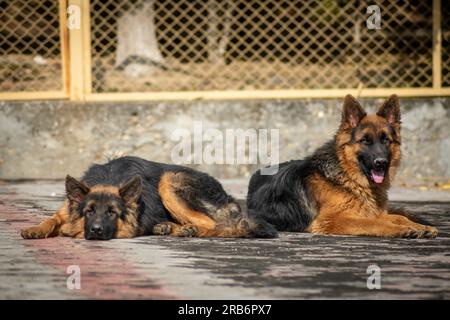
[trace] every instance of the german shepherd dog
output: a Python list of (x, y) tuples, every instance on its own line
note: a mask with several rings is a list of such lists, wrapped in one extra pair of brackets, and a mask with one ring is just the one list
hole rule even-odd
[(359, 103), (350, 95), (346, 95), (344, 102), (341, 124), (334, 138), (319, 148), (310, 156), (303, 160), (292, 161), (280, 164), (279, 171), (273, 176), (261, 175), (259, 170), (252, 176), (249, 186), (247, 200), (249, 215), (261, 218), (272, 224), (280, 231), (308, 232), (319, 234), (416, 238), (433, 238), (438, 233), (436, 228), (420, 224), (407, 218), (410, 214), (401, 211), (395, 212), (388, 210), (387, 204), (388, 200), (387, 192), (400, 162), (400, 147), (401, 143), (400, 128), (400, 106), (398, 97), (394, 94), (379, 108), (376, 114), (367, 115)]
[(79, 238), (105, 240), (113, 238), (129, 238), (146, 235), (169, 235), (185, 237), (273, 237), (277, 234), (275, 228), (266, 222), (248, 218), (234, 199), (226, 193), (219, 182), (207, 174), (185, 167), (151, 162), (135, 157), (122, 157), (101, 165), (93, 165), (85, 174), (81, 182), (67, 175), (66, 182), (66, 199), (61, 209), (50, 218), (38, 225), (22, 230), (21, 234), (24, 239), (32, 239), (63, 236)]

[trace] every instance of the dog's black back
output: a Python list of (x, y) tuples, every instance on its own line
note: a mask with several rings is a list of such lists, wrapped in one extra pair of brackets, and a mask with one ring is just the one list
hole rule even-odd
[(316, 213), (316, 209), (309, 195), (308, 183), (306, 181), (311, 174), (318, 172), (325, 175), (329, 174), (328, 163), (333, 159), (334, 165), (338, 166), (332, 140), (316, 151), (313, 155), (302, 160), (293, 160), (279, 164), (279, 169), (277, 173), (273, 175), (261, 175), (261, 170), (258, 170), (251, 178), (249, 185), (247, 197), (247, 204), (249, 215), (262, 218), (266, 221), (274, 225), (279, 231), (289, 231), (300, 232), (306, 229), (313, 219)]

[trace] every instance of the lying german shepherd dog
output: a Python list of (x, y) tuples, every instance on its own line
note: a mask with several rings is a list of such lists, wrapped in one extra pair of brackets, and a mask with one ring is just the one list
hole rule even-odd
[(411, 221), (407, 212), (390, 212), (387, 207), (387, 193), (400, 161), (400, 105), (396, 95), (391, 96), (379, 109), (376, 114), (367, 115), (361, 106), (351, 95), (346, 95), (344, 103), (341, 124), (334, 138), (315, 151), (313, 155), (303, 160), (292, 161), (280, 164), (278, 172), (273, 176), (261, 175), (259, 170), (252, 176), (249, 186), (247, 200), (249, 215), (262, 218), (273, 225), (280, 231), (309, 232), (319, 234), (351, 235), (366, 236), (418, 238), (431, 238), (437, 236), (437, 229)]
[(105, 240), (113, 238), (129, 238), (151, 234), (187, 237), (273, 237), (277, 234), (275, 228), (262, 220), (247, 217), (233, 198), (226, 193), (219, 182), (207, 174), (185, 167), (152, 162), (134, 157), (122, 157), (101, 165), (93, 165), (79, 182), (68, 175), (66, 179), (66, 199), (61, 209), (54, 215), (37, 226), (27, 228), (20, 233), (24, 239), (33, 239), (60, 236)]

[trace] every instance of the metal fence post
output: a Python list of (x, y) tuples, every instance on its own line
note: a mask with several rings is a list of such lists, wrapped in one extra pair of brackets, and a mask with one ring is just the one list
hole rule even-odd
[(90, 66), (90, 25), (89, 0), (69, 0), (69, 14), (71, 14), (71, 6), (74, 10), (72, 14), (80, 14), (79, 19), (80, 25), (69, 26), (70, 52), (70, 99), (73, 101), (85, 101), (85, 94), (90, 92), (91, 85)]
[(433, 88), (437, 89), (441, 88), (442, 82), (442, 43), (441, 20), (441, 0), (433, 0), (433, 54), (432, 58), (433, 64)]

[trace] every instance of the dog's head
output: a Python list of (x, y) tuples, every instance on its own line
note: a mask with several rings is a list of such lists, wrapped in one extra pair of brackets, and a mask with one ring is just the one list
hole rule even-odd
[(358, 168), (359, 172), (353, 171), (355, 177), (360, 180), (366, 179), (369, 184), (376, 185), (380, 185), (392, 179), (400, 160), (400, 106), (398, 97), (393, 95), (383, 103), (375, 114), (367, 115), (357, 100), (350, 95), (347, 95), (344, 102), (341, 125), (337, 135), (337, 144), (342, 163), (347, 166), (346, 171), (350, 168)]
[(142, 180), (138, 175), (124, 183), (119, 187), (108, 185), (96, 185), (89, 187), (84, 183), (75, 179), (70, 176), (66, 176), (66, 192), (70, 210), (70, 214), (84, 220), (84, 237), (88, 240), (106, 240), (115, 238), (119, 230), (133, 210), (136, 210), (136, 204), (141, 194), (142, 186)]

